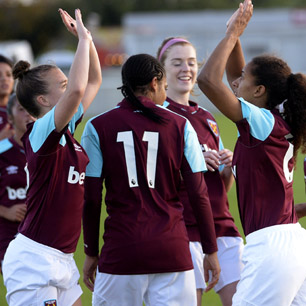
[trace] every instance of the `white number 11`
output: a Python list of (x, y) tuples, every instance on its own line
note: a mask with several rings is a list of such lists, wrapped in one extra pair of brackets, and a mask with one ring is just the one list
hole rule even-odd
[[(127, 171), (129, 182), (130, 188), (139, 186), (138, 182), (137, 173), (135, 151), (133, 133), (132, 131), (127, 131), (125, 132), (119, 132), (117, 135), (117, 142), (123, 142), (124, 149), (126, 162)], [(147, 161), (146, 169), (147, 175), (148, 184), (150, 188), (155, 188), (155, 183), (156, 167), (158, 146), (159, 134), (156, 132), (151, 132), (145, 131), (142, 140), (148, 142)]]

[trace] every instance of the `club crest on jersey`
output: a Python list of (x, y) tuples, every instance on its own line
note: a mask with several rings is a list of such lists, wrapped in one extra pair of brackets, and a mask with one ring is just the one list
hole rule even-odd
[(12, 166), (10, 166), (6, 168), (7, 172), (9, 175), (13, 174), (17, 174), (18, 172), (18, 166), (10, 165)]
[(216, 122), (209, 119), (207, 119), (208, 124), (210, 128), (216, 137), (220, 136), (219, 135), (218, 127)]
[(57, 306), (57, 301), (55, 300), (49, 300), (44, 302), (44, 306)]

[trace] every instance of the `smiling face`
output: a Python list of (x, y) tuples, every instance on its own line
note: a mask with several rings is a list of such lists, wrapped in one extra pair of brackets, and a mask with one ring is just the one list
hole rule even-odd
[(170, 98), (172, 97), (176, 97), (179, 95), (190, 94), (195, 84), (198, 71), (198, 67), (195, 48), (190, 44), (176, 44), (171, 46), (167, 52), (166, 58), (164, 64), (166, 72), (168, 87), (167, 94)]
[(12, 69), (7, 63), (1, 62), (0, 63), (0, 98), (7, 97), (12, 93), (14, 84), (14, 81), (12, 73)]

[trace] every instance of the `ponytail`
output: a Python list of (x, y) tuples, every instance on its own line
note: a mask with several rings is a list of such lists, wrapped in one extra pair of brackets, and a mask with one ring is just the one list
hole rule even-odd
[(300, 73), (295, 74), (290, 74), (287, 80), (288, 96), (287, 100), (284, 104), (284, 111), (285, 119), (291, 128), (293, 139), (294, 148), (296, 157), (298, 149), (301, 148), (302, 153), (305, 154), (306, 152), (306, 76)]
[(165, 123), (168, 121), (158, 113), (158, 108), (153, 108), (147, 107), (141, 103), (141, 101), (135, 96), (134, 91), (141, 91), (145, 96), (149, 88), (149, 84), (155, 76), (159, 82), (165, 77), (165, 71), (161, 64), (154, 57), (147, 54), (139, 54), (130, 57), (125, 63), (122, 68), (122, 81), (123, 85), (119, 88), (126, 99), (135, 107), (141, 111), (143, 115), (155, 122), (161, 124)]
[(296, 74), (292, 74), (291, 70), (287, 63), (277, 57), (269, 55), (261, 55), (252, 59), (251, 64), (251, 72), (254, 77), (256, 85), (264, 85), (267, 93), (267, 109), (273, 109), (284, 101), (283, 105), (284, 109), (283, 117), (290, 127), (293, 138), (292, 142), (294, 146), (294, 157), (296, 157), (299, 149), (301, 149), (302, 153), (306, 153), (306, 76), (300, 73)]

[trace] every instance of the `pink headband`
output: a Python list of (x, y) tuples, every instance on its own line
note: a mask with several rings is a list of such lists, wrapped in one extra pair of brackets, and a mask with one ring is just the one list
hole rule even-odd
[(160, 61), (162, 56), (167, 49), (174, 44), (180, 42), (189, 43), (190, 45), (190, 42), (182, 38), (172, 38), (174, 39), (170, 39), (163, 47), (159, 55), (159, 56), (158, 60)]

